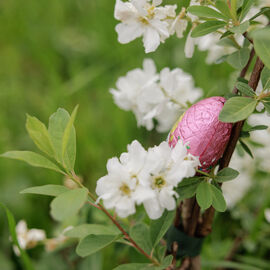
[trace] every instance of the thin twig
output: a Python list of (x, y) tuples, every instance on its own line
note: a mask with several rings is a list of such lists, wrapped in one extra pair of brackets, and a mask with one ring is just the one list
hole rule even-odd
[[(139, 246), (137, 244), (124, 229), (116, 219), (106, 210), (102, 204), (98, 203), (93, 203), (88, 201), (89, 204), (97, 208), (105, 213), (113, 223), (123, 234), (126, 240), (128, 240), (132, 245), (135, 248), (143, 255), (149, 259), (154, 265), (160, 265), (160, 263), (154, 258), (148, 254)], [(74, 173), (76, 172), (72, 172), (72, 174), (67, 175), (74, 181), (82, 188), (86, 188), (80, 181), (78, 176)], [(88, 195), (92, 200), (96, 201), (97, 199), (87, 188), (88, 192)]]
[[(195, 235), (201, 237), (205, 237), (211, 232), (215, 211), (213, 207), (211, 207), (205, 211), (202, 222), (198, 223), (199, 214), (198, 213), (198, 209), (194, 206), (197, 204), (196, 200), (193, 198), (188, 201), (189, 203), (184, 202), (183, 205), (182, 220), (183, 218), (183, 227), (188, 226), (192, 227), (183, 231), (190, 233), (192, 233), (188, 235)], [(240, 133), (244, 123), (244, 120), (235, 124), (232, 130), (231, 136), (225, 151), (222, 158), (220, 162), (219, 169), (220, 170), (228, 166), (240, 135)], [(249, 82), (249, 86), (256, 90), (264, 64), (262, 62), (258, 57), (256, 61)], [(199, 259), (198, 255), (195, 262), (195, 258), (190, 258), (188, 257), (184, 258), (180, 267), (179, 270), (192, 269), (198, 269), (199, 265)], [(245, 77), (245, 76), (255, 54), (254, 49), (252, 49), (247, 65), (243, 69), (240, 74), (240, 77)], [(232, 91), (237, 93), (237, 89)], [(191, 203), (192, 199), (196, 202)], [(194, 227), (195, 226), (196, 230), (194, 233)], [(187, 212), (192, 211), (191, 214)], [(183, 217), (183, 212), (185, 214)]]

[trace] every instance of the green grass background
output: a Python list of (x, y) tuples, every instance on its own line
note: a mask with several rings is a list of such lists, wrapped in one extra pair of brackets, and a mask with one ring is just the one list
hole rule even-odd
[[(60, 106), (71, 112), (77, 103), (81, 106), (76, 120), (77, 140), (77, 151), (76, 172), (84, 178), (84, 183), (94, 191), (96, 180), (107, 172), (105, 166), (108, 159), (126, 150), (126, 145), (136, 138), (146, 147), (152, 146), (165, 139), (167, 134), (159, 134), (147, 131), (143, 128), (138, 128), (133, 114), (119, 109), (113, 102), (109, 88), (114, 87), (117, 78), (131, 69), (141, 66), (144, 58), (149, 57), (154, 59), (159, 70), (167, 66), (171, 68), (179, 67), (193, 75), (196, 85), (204, 90), (205, 96), (222, 95), (231, 92), (230, 76), (234, 70), (226, 64), (216, 65), (205, 65), (206, 53), (196, 51), (193, 59), (185, 59), (183, 51), (185, 41), (172, 37), (155, 52), (145, 56), (141, 39), (126, 45), (119, 44), (114, 29), (117, 22), (113, 17), (114, 1), (104, 0), (65, 0), (61, 1), (45, 0), (0, 0), (0, 153), (10, 150), (33, 150), (34, 146), (27, 134), (25, 128), (26, 113), (34, 115), (47, 124), (48, 117)], [(27, 187), (46, 184), (63, 184), (63, 178), (56, 173), (31, 167), (16, 161), (0, 159), (0, 201), (6, 204), (15, 215), (16, 220), (25, 219), (30, 227), (45, 229), (49, 238), (57, 235), (65, 225), (54, 222), (49, 215), (49, 198), (31, 195), (20, 195), (19, 191)], [(102, 253), (94, 255), (74, 266), (73, 261), (77, 259), (72, 248), (45, 254), (42, 246), (29, 251), (37, 269), (79, 269), (108, 270), (120, 263), (132, 261), (139, 262), (145, 260), (134, 251), (121, 245), (107, 247)], [(242, 227), (242, 219), (234, 221), (229, 213), (225, 213), (222, 217), (218, 217), (213, 234), (206, 242), (203, 255), (206, 261), (213, 260), (221, 260), (229, 251), (236, 234)], [(12, 254), (7, 225), (4, 214), (0, 212), (0, 266), (1, 270), (21, 269), (17, 258)], [(251, 255), (258, 242), (258, 230), (264, 222), (261, 214), (259, 219), (252, 219), (252, 214), (244, 214), (250, 218), (246, 230), (253, 231), (253, 238), (241, 252), (246, 256)], [(107, 222), (103, 215), (91, 210), (83, 209), (83, 214), (79, 221), (75, 220), (69, 222)], [(268, 249), (264, 248), (256, 251), (256, 256), (261, 259), (266, 257)], [(250, 196), (246, 203), (253, 205), (257, 198)], [(267, 194), (261, 196), (261, 205), (266, 205)], [(242, 206), (241, 214), (249, 212), (246, 206)], [(212, 269), (212, 266), (205, 266), (205, 269)], [(171, 4), (176, 1), (166, 1)]]

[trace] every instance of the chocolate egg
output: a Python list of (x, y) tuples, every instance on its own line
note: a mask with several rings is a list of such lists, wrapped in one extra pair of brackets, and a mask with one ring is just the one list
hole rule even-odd
[(204, 171), (208, 171), (215, 166), (223, 154), (231, 134), (232, 124), (220, 122), (218, 119), (219, 114), (223, 107), (226, 99), (222, 97), (212, 97), (200, 101), (189, 108), (179, 119), (174, 126), (169, 135), (169, 146), (174, 147), (179, 139), (180, 140), (187, 144), (188, 151), (193, 155), (199, 157), (201, 164), (201, 169)]

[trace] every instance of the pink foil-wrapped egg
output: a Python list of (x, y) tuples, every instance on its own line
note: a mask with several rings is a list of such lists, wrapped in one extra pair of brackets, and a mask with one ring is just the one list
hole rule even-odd
[(232, 124), (220, 122), (218, 119), (219, 114), (223, 107), (226, 99), (222, 97), (212, 97), (200, 101), (189, 108), (179, 119), (174, 126), (169, 135), (169, 146), (174, 147), (179, 139), (186, 143), (189, 152), (195, 156), (199, 157), (201, 164), (201, 169), (204, 171), (209, 171), (214, 166), (215, 166), (223, 154), (231, 134)]

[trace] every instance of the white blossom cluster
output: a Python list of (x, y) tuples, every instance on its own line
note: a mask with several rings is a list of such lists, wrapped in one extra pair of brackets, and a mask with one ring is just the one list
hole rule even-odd
[[(20, 220), (16, 226), (16, 232), (19, 245), (21, 248), (22, 249), (27, 249), (35, 247), (37, 244), (45, 240), (46, 239), (46, 235), (45, 231), (38, 229), (28, 229), (27, 226), (26, 222), (24, 220)], [(14, 251), (17, 256), (20, 256), (20, 252), (17, 246), (14, 245), (13, 247)]]
[(176, 11), (177, 5), (170, 5), (160, 6), (163, 0), (130, 0), (126, 2), (119, 0), (116, 1), (114, 16), (116, 20), (122, 21), (116, 27), (116, 31), (118, 34), (118, 41), (124, 44), (142, 36), (146, 54), (147, 53), (152, 52), (156, 50), (160, 43), (165, 41), (170, 35), (176, 34), (179, 38), (183, 37), (183, 33), (186, 29), (187, 25), (187, 20), (182, 18), (185, 14), (185, 12), (180, 12), (177, 16)]
[[(228, 55), (238, 50), (239, 49), (232, 44), (234, 43), (223, 43), (220, 39), (222, 35), (221, 33), (214, 32), (201, 37), (193, 38), (191, 36), (191, 31), (189, 33), (186, 40), (185, 47), (184, 51), (187, 58), (192, 58), (196, 45), (200, 51), (208, 51), (206, 62), (210, 64), (214, 63), (224, 55)], [(270, 0), (261, 0), (258, 6), (252, 6), (250, 10), (246, 16), (246, 20), (248, 20), (258, 13), (262, 7), (270, 6)], [(260, 16), (256, 18), (257, 22), (265, 26), (268, 22), (268, 19), (264, 16)], [(239, 34), (234, 36), (236, 42), (241, 46), (244, 41), (244, 39), (242, 35)], [(193, 15), (188, 13), (188, 16), (191, 18), (192, 22), (198, 22), (199, 18)], [(198, 4), (196, 1), (191, 1), (190, 6)]]
[[(200, 51), (208, 51), (206, 62), (209, 64), (214, 63), (221, 57), (232, 53), (238, 49), (231, 44), (220, 43), (220, 38), (222, 34), (216, 33), (211, 33), (202, 37), (194, 38), (191, 37), (191, 31), (200, 21), (198, 17), (191, 14), (184, 9), (182, 9), (178, 14), (176, 13), (177, 5), (169, 5), (161, 6), (163, 0), (129, 0), (125, 2), (118, 0), (116, 2), (114, 15), (117, 20), (121, 21), (116, 27), (116, 31), (118, 34), (118, 42), (125, 44), (139, 37), (143, 37), (143, 42), (146, 53), (152, 52), (157, 49), (161, 42), (163, 42), (170, 36), (176, 34), (178, 38), (182, 38), (187, 28), (188, 22), (190, 20), (193, 26), (187, 36), (184, 52), (187, 58), (191, 58), (196, 46), (197, 46)], [(270, 6), (270, 0), (261, 0), (258, 6), (252, 6), (245, 19), (249, 19), (259, 12), (262, 7)], [(256, 18), (256, 21), (263, 25), (267, 25), (267, 18), (262, 15)], [(241, 35), (235, 35), (236, 40), (240, 45), (244, 39)], [(194, 0), (190, 0), (190, 6), (196, 5), (200, 5), (200, 1)]]
[(123, 218), (136, 213), (136, 205), (144, 204), (143, 205), (148, 215), (151, 219), (156, 219), (160, 218), (165, 209), (172, 210), (176, 208), (176, 200), (177, 194), (173, 189), (186, 177), (191, 177), (195, 175), (196, 169), (199, 165), (199, 159), (188, 153), (186, 146), (180, 140), (172, 150), (166, 141), (157, 146), (150, 148), (146, 151), (136, 139), (128, 147), (128, 152), (122, 153), (119, 159), (115, 157), (108, 160), (107, 165), (108, 174), (99, 179), (97, 183), (96, 192), (99, 197), (98, 200), (103, 200), (104, 206), (108, 209), (114, 209), (119, 216)]
[(143, 63), (143, 69), (137, 68), (128, 72), (125, 77), (121, 77), (117, 80), (116, 85), (117, 89), (110, 89), (115, 102), (121, 109), (130, 110), (135, 114), (137, 120), (138, 126), (143, 126), (150, 130), (154, 129), (154, 119), (158, 121), (157, 130), (160, 132), (167, 132), (172, 126), (179, 116), (187, 107), (186, 103), (189, 102), (194, 103), (202, 94), (202, 90), (194, 86), (194, 82), (192, 76), (179, 68), (171, 70), (169, 68), (165, 68), (158, 74), (153, 60), (149, 59), (145, 59)]

